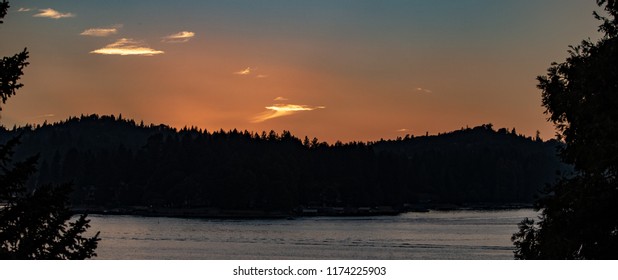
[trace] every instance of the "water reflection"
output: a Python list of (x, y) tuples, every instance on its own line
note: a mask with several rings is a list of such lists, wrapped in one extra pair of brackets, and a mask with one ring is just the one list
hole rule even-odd
[(524, 217), (535, 217), (536, 213), (529, 209), (501, 211), (453, 211), (447, 212), (433, 211), (426, 213), (407, 213), (399, 216), (334, 218), (330, 217), (301, 218), (293, 220), (213, 220), (123, 216), (91, 216), (92, 231), (101, 231), (102, 240), (97, 251), (99, 259), (512, 259), (512, 245), (509, 238), (517, 229), (517, 223)]

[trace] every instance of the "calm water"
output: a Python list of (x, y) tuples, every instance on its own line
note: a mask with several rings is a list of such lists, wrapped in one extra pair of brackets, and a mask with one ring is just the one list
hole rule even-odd
[(101, 231), (102, 240), (97, 251), (99, 259), (513, 259), (511, 236), (517, 229), (517, 224), (523, 217), (536, 217), (536, 213), (530, 209), (499, 211), (433, 211), (426, 213), (408, 213), (397, 216), (379, 217), (316, 217), (291, 220), (220, 220), (119, 216), (90, 216), (92, 226), (91, 231)]

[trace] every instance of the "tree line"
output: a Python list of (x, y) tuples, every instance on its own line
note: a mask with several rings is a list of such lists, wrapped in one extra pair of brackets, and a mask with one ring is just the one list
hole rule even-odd
[(105, 207), (140, 206), (177, 208), (212, 207), (227, 209), (291, 210), (300, 207), (336, 207), (389, 206), (400, 208), (407, 204), (531, 203), (544, 185), (556, 180), (556, 172), (569, 170), (568, 166), (561, 164), (555, 152), (562, 144), (555, 140), (543, 141), (539, 138), (524, 137), (506, 129), (495, 131), (490, 124), (439, 135), (402, 138), (372, 142), (328, 143), (306, 137), (300, 139), (289, 132), (207, 131), (196, 128), (177, 129), (163, 125), (146, 125), (120, 117), (91, 115), (71, 118), (59, 123), (0, 130), (0, 138), (7, 139), (20, 134), (23, 144), (16, 149), (16, 158), (37, 153), (40, 157), (38, 171), (27, 183), (30, 188), (49, 183), (73, 182), (75, 188), (70, 198), (73, 204)]

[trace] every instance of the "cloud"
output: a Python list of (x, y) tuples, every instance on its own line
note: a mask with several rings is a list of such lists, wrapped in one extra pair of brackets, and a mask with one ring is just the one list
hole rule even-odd
[(112, 55), (118, 55), (125, 56), (129, 55), (146, 56), (151, 56), (159, 54), (163, 54), (164, 52), (159, 50), (155, 50), (146, 46), (141, 42), (126, 38), (122, 38), (113, 43), (108, 45), (103, 48), (92, 51), (90, 52), (95, 54)]
[(432, 93), (432, 90), (419, 87), (417, 87), (416, 90), (420, 92), (428, 93)]
[(401, 128), (403, 129), (398, 129), (397, 132), (409, 132), (410, 130), (406, 128)]
[(232, 74), (241, 75), (249, 75), (251, 72), (252, 71), (250, 67), (247, 67), (246, 69), (235, 72)]
[(28, 12), (32, 10), (31, 8), (22, 8), (24, 7), (20, 8), (19, 7), (18, 12)]
[(195, 34), (194, 32), (186, 31), (182, 31), (180, 32), (163, 37), (163, 38), (162, 42), (171, 43), (183, 43), (187, 42), (196, 35)]
[(41, 115), (35, 116), (28, 118), (32, 120), (37, 119), (46, 118), (55, 117), (55, 114), (45, 114)]
[(84, 30), (80, 35), (86, 36), (103, 37), (113, 35), (118, 33), (118, 29), (123, 27), (121, 26), (123, 25), (117, 25), (112, 27), (106, 28), (93, 28)]
[(68, 18), (75, 17), (75, 14), (69, 13), (62, 13), (50, 8), (46, 8), (48, 9), (40, 9), (38, 14), (35, 14), (34, 17), (42, 17), (55, 19)]
[(276, 101), (287, 101), (288, 99), (284, 97), (277, 97), (273, 100)]
[[(255, 71), (256, 73), (256, 69), (249, 67), (246, 68), (235, 72), (233, 72), (233, 74), (238, 75), (249, 75), (254, 73)], [(257, 74), (253, 77), (260, 79), (268, 78), (269, 76), (265, 74)]]
[(287, 104), (276, 104), (269, 106), (265, 107), (269, 111), (264, 112), (253, 118), (252, 122), (256, 123), (263, 122), (267, 120), (275, 118), (289, 115), (305, 111), (312, 111), (318, 109), (324, 109), (324, 106), (316, 106), (314, 107), (305, 105)]

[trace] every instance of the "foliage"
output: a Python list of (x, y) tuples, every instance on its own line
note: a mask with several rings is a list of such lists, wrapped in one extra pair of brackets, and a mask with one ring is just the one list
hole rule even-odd
[(8, 8), (10, 7), (8, 2), (6, 0), (2, 0), (4, 1), (0, 2), (0, 23), (1, 25), (3, 23), (2, 19), (6, 16)]
[[(8, 140), (5, 145), (0, 145), (0, 212), (0, 259), (83, 259), (96, 256), (95, 251), (98, 240), (98, 232), (94, 237), (86, 238), (81, 236), (89, 226), (89, 222), (84, 214), (76, 220), (67, 224), (73, 214), (67, 206), (69, 193), (72, 188), (68, 185), (55, 186), (49, 185), (42, 185), (28, 192), (25, 184), (35, 172), (38, 157), (29, 157), (22, 161), (13, 162), (14, 149), (18, 146), (20, 137), (16, 136)], [(0, 66), (0, 94), (3, 104), (22, 86), (18, 81), (23, 74), (23, 68), (27, 66), (28, 51), (24, 49), (21, 53), (8, 57), (2, 58)], [(7, 1), (3, 1), (0, 5), (0, 20), (4, 17), (9, 6)]]
[(26, 61), (28, 58), (28, 52), (26, 48), (23, 51), (10, 57), (3, 57), (0, 62), (0, 96), (2, 100), (2, 103), (6, 103), (7, 99), (16, 93), (16, 90), (22, 87), (24, 85), (17, 82), (23, 74), (23, 68), (30, 64)]
[(195, 128), (174, 129), (163, 125), (142, 125), (120, 117), (91, 115), (74, 118), (53, 125), (28, 126), (0, 132), (0, 139), (22, 134), (23, 143), (16, 152), (16, 157), (25, 159), (29, 154), (40, 152), (40, 171), (29, 184), (54, 183), (73, 180), (76, 189), (71, 198), (74, 205), (110, 209), (127, 206), (183, 208), (210, 207), (234, 209), (290, 210), (298, 206), (356, 207), (389, 205), (396, 208), (408, 203), (439, 204), (481, 204), (530, 203), (544, 184), (555, 180), (555, 171), (564, 168), (555, 154), (555, 148), (561, 144), (554, 140), (545, 142), (509, 132), (505, 129), (495, 131), (488, 125), (465, 129), (435, 136), (407, 137), (395, 140), (326, 144), (315, 138), (302, 140), (285, 131), (280, 134), (273, 132), (254, 133), (246, 131), (205, 131)]
[(523, 259), (615, 259), (618, 255), (618, 183), (616, 179), (618, 172), (618, 64), (618, 3), (613, 0), (596, 0), (612, 18), (603, 17), (594, 12), (595, 17), (603, 21), (598, 31), (604, 32), (603, 38), (596, 42), (584, 41), (579, 45), (571, 48), (568, 59), (562, 63), (553, 63), (546, 76), (538, 76), (538, 87), (542, 92), (542, 101), (551, 122), (556, 125), (559, 135), (567, 145), (561, 152), (562, 159), (576, 168), (573, 176), (563, 178), (545, 191), (548, 195), (537, 202), (537, 208), (542, 211), (538, 223), (534, 224), (525, 219), (520, 225), (520, 232), (515, 234), (512, 239), (516, 246), (515, 257)]

